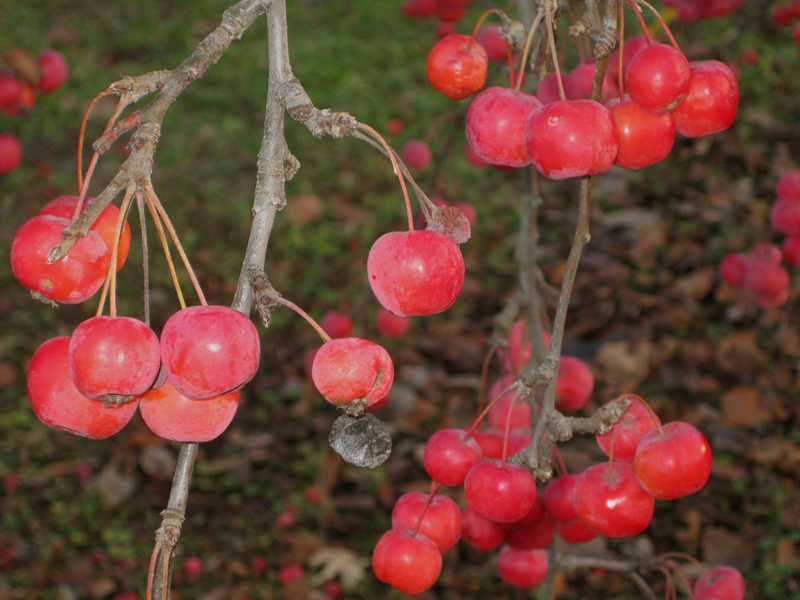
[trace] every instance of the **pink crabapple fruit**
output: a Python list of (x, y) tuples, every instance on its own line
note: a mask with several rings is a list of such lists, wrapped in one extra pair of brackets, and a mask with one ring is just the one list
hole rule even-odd
[(476, 40), (486, 51), (488, 59), (492, 61), (503, 61), (507, 59), (508, 53), (508, 44), (506, 40), (500, 32), (500, 26), (493, 24), (481, 26), (476, 35)]
[(377, 310), (375, 322), (376, 328), (380, 334), (390, 338), (399, 338), (405, 335), (409, 330), (411, 326), (411, 322), (409, 318), (396, 316), (382, 307)]
[(369, 252), (367, 265), (368, 279), (373, 292), (382, 306), (395, 315), (403, 317), (432, 315), (442, 312), (451, 306), (460, 292), (464, 277), (464, 260), (458, 245), (446, 235), (435, 231), (417, 230), (408, 232), (391, 232), (383, 235), (375, 242)]
[(225, 431), (233, 419), (238, 407), (239, 391), (233, 392), (201, 400), (190, 399), (177, 391), (170, 381), (166, 380), (160, 387), (147, 391), (138, 397), (140, 414), (148, 428), (161, 438), (182, 443), (201, 443), (215, 439)]
[(556, 394), (558, 399), (556, 407), (559, 411), (576, 411), (583, 407), (590, 397), (594, 388), (594, 377), (588, 365), (576, 357), (562, 356), (559, 362), (559, 373), (556, 384)]
[(507, 529), (497, 522), (481, 517), (476, 514), (469, 507), (462, 510), (462, 529), (461, 536), (464, 541), (471, 546), (479, 550), (486, 552), (493, 550), (500, 546), (506, 538), (507, 534)]
[(782, 306), (788, 300), (790, 281), (789, 274), (782, 266), (765, 260), (751, 259), (746, 269), (742, 285), (750, 292), (758, 306), (768, 310)]
[(720, 275), (724, 282), (733, 287), (739, 287), (743, 285), (745, 273), (747, 269), (749, 258), (746, 253), (732, 253), (725, 256), (720, 263)]
[(773, 228), (778, 231), (787, 235), (800, 235), (800, 202), (792, 199), (779, 197), (777, 201), (773, 204), (770, 214), (770, 220)]
[(437, 22), (435, 31), (437, 38), (441, 40), (446, 37), (455, 33), (457, 29), (455, 23), (441, 20)]
[[(590, 97), (595, 70), (595, 63), (584, 63), (577, 66), (565, 77), (563, 82), (566, 98), (568, 100), (576, 100)], [(601, 90), (601, 102), (605, 102), (620, 93), (616, 82), (606, 73)]]
[(472, 437), (480, 447), (483, 457), (495, 459), (501, 459), (503, 448), (503, 431), (492, 428), (481, 431), (477, 430), (473, 432)]
[(255, 326), (247, 316), (227, 306), (190, 306), (177, 312), (168, 319), (162, 330), (161, 339), (162, 364), (170, 381), (180, 393), (191, 399), (204, 399), (237, 391), (253, 378), (257, 370), (260, 356), (260, 341)]
[(111, 394), (126, 396), (135, 396), (143, 393), (153, 385), (160, 370), (160, 347), (158, 337), (144, 322), (128, 317), (97, 316), (82, 322), (74, 331), (70, 339), (69, 350), (70, 372), (77, 389), (84, 395), (95, 400)]
[(523, 528), (513, 529), (509, 529), (506, 538), (506, 543), (513, 548), (520, 550), (543, 549), (547, 548), (552, 544), (555, 534), (555, 526), (552, 520), (546, 516), (533, 526)]
[(661, 500), (677, 499), (696, 492), (704, 486), (710, 475), (712, 459), (710, 447), (705, 437), (698, 429), (686, 422), (676, 421), (664, 425), (661, 431), (654, 429), (645, 434), (637, 447), (632, 465), (634, 473), (641, 486), (655, 498)]
[(403, 131), (405, 127), (403, 121), (397, 118), (391, 118), (387, 123), (386, 129), (388, 134), (392, 136), (399, 136)]
[(96, 233), (90, 230), (86, 237), (80, 238), (62, 259), (50, 265), (46, 263), (48, 251), (62, 240), (62, 232), (69, 224), (68, 220), (48, 215), (43, 215), (27, 220), (16, 233), (11, 246), (11, 262), (14, 275), (24, 287), (37, 292), (53, 301), (65, 304), (76, 304), (84, 301), (96, 293), (103, 284), (109, 266), (109, 252), (104, 240)]
[(68, 75), (68, 66), (66, 60), (62, 54), (54, 50), (46, 50), (38, 57), (37, 62), (41, 71), (41, 78), (37, 84), (38, 90), (43, 93), (52, 93), (62, 86), (67, 79)]
[(447, 97), (456, 100), (465, 98), (480, 90), (483, 86), (485, 81), (488, 63), (487, 51), (469, 36), (455, 33), (443, 38), (432, 48), (427, 58), (426, 71), (429, 82), (438, 91)]
[(87, 398), (76, 389), (69, 371), (68, 353), (69, 349), (69, 338), (65, 336), (51, 339), (42, 344), (33, 355), (28, 367), (27, 388), (32, 408), (41, 422), (54, 429), (64, 430), (77, 435), (97, 440), (106, 438), (118, 432), (129, 422), (136, 410), (138, 402), (134, 401), (125, 403), (117, 407), (106, 407), (100, 402)]
[(800, 267), (800, 235), (796, 235), (792, 236), (787, 236), (782, 243), (782, 248), (783, 260), (788, 263), (788, 264), (797, 268)]
[(533, 505), (529, 511), (519, 519), (509, 523), (505, 523), (504, 525), (508, 530), (529, 528), (536, 525), (546, 518), (546, 508), (541, 494), (537, 494), (537, 495)]
[(375, 547), (372, 558), (373, 571), (379, 580), (392, 586), (407, 594), (419, 594), (434, 584), (442, 569), (442, 556), (436, 544), (422, 533), (412, 535), (410, 530), (392, 529), (382, 536)]
[[(526, 400), (520, 398), (516, 389), (512, 388), (500, 397), (489, 411), (488, 416), (489, 424), (493, 427), (505, 430), (507, 422), (510, 428), (527, 427), (531, 425), (531, 406)], [(489, 397), (492, 401), (504, 390), (515, 382), (515, 377), (511, 375), (506, 375), (494, 383), (489, 392)]]
[(442, 555), (446, 554), (457, 542), (461, 535), (461, 511), (456, 503), (449, 498), (440, 494), (435, 494), (425, 509), (429, 495), (420, 492), (409, 492), (400, 497), (395, 504), (392, 514), (392, 528), (398, 530), (414, 530), (424, 507), (425, 512), (420, 523), (418, 531), (432, 540), (437, 546)]
[(187, 577), (194, 579), (200, 576), (203, 572), (204, 568), (202, 560), (198, 557), (194, 556), (190, 556), (185, 559), (183, 566), (183, 570)]
[(438, 4), (438, 0), (406, 0), (402, 9), (405, 16), (410, 17), (423, 18), (429, 18), (434, 16), (436, 12), (436, 8)]
[(545, 176), (554, 179), (600, 174), (608, 170), (614, 164), (618, 151), (618, 138), (614, 122), (608, 109), (593, 100), (580, 99), (571, 101), (555, 101), (532, 112), (525, 123), (525, 143), (533, 165)]
[(4, 112), (12, 116), (18, 111), (19, 103), (19, 99), (22, 92), (23, 83), (17, 78), (5, 73), (0, 73), (0, 111)]
[(527, 514), (534, 504), (537, 493), (536, 482), (528, 470), (509, 464), (501, 464), (498, 460), (483, 459), (470, 470), (464, 482), (464, 490), (468, 506), (479, 516), (501, 523), (507, 523), (515, 521)]
[[(538, 81), (536, 92), (536, 96), (541, 101), (543, 105), (546, 105), (556, 101), (561, 100), (560, 91), (557, 74), (554, 71)], [(563, 83), (563, 76), (562, 78), (562, 85)]]
[(557, 522), (554, 524), (557, 534), (566, 542), (572, 544), (580, 544), (588, 542), (596, 538), (598, 533), (588, 527), (579, 519), (571, 521)]
[(349, 336), (353, 328), (353, 321), (349, 316), (343, 313), (335, 311), (328, 311), (320, 320), (320, 325), (325, 332), (332, 338), (345, 338)]
[[(116, 226), (119, 214), (119, 208), (110, 203), (100, 214), (90, 228), (101, 236), (106, 243), (110, 255), (113, 248)], [(66, 195), (58, 197), (50, 201), (40, 210), (39, 215), (51, 215), (71, 220), (79, 197)], [(117, 272), (121, 269), (128, 255), (131, 241), (131, 232), (129, 224), (125, 220), (120, 236), (117, 261)], [(81, 214), (90, 206), (94, 198), (85, 198)]]
[(625, 88), (631, 99), (635, 102), (647, 113), (658, 116), (668, 113), (678, 106), (686, 97), (690, 90), (692, 74), (690, 65), (683, 53), (671, 46), (654, 42), (634, 55), (629, 62), (624, 75)]
[(497, 566), (500, 577), (507, 583), (515, 587), (525, 589), (531, 589), (542, 583), (546, 577), (549, 567), (549, 561), (547, 553), (543, 550), (519, 550), (507, 545), (500, 549)]
[(788, 170), (781, 175), (776, 185), (775, 193), (778, 199), (789, 199), (800, 203), (800, 170)]
[(573, 493), (575, 509), (579, 519), (590, 528), (609, 538), (620, 538), (638, 535), (651, 523), (654, 511), (655, 500), (647, 491), (643, 489), (634, 476), (630, 463), (615, 462), (611, 464), (605, 462), (590, 467), (578, 476)]
[(731, 566), (719, 565), (711, 569), (696, 580), (694, 586), (694, 593), (697, 600), (710, 600), (715, 597), (721, 600), (745, 600), (746, 584), (740, 572)]
[(278, 572), (278, 581), (284, 586), (290, 585), (299, 582), (305, 578), (305, 572), (301, 565), (294, 564), (286, 564), (281, 566)]
[(377, 344), (360, 338), (339, 338), (327, 342), (320, 347), (315, 355), (312, 367), (312, 379), (316, 388), (327, 401), (337, 406), (344, 406), (356, 400), (364, 399), (365, 406), (369, 406), (386, 396), (393, 382), (394, 370), (391, 358), (386, 350)]
[[(641, 50), (648, 46), (647, 37), (643, 34), (638, 34), (633, 36), (629, 37), (624, 40), (623, 51), (622, 72), (623, 76), (631, 59)], [(619, 58), (620, 50), (619, 45), (610, 56), (607, 65), (607, 70), (608, 74), (614, 81), (618, 81), (619, 71)]]
[(426, 444), (423, 459), (424, 466), (429, 476), (439, 484), (450, 487), (462, 485), (470, 469), (482, 459), (483, 455), (481, 449), (474, 437), (465, 438), (467, 431), (462, 429), (442, 429), (437, 431), (431, 436)]
[(454, 23), (461, 20), (466, 15), (466, 7), (464, 4), (456, 2), (451, 3), (447, 0), (439, 0), (436, 11), (436, 15), (440, 20), (440, 22), (450, 23)]
[(660, 116), (653, 116), (643, 111), (636, 103), (629, 99), (624, 100), (613, 99), (604, 104), (609, 110), (614, 121), (618, 135), (618, 152), (615, 161), (616, 165), (630, 169), (637, 169), (654, 164), (664, 159), (670, 152), (674, 144), (675, 126), (671, 113)]
[(13, 134), (5, 133), (0, 135), (0, 175), (5, 175), (17, 169), (21, 163), (22, 157), (22, 148), (17, 138)]
[(473, 166), (477, 168), (483, 168), (487, 167), (491, 164), (479, 156), (471, 146), (467, 143), (464, 147), (465, 156), (468, 162)]
[(420, 140), (410, 140), (403, 145), (400, 152), (400, 156), (409, 168), (418, 170), (422, 170), (429, 166), (432, 160), (433, 156), (428, 144)]
[[(609, 456), (611, 448), (611, 437), (613, 431), (614, 460), (626, 463), (632, 463), (636, 448), (644, 434), (657, 427), (651, 414), (644, 405), (640, 397), (634, 394), (626, 394), (622, 399), (630, 401), (630, 405), (608, 433), (596, 435), (598, 444), (605, 455)], [(656, 415), (656, 420), (660, 426), (660, 420)], [(609, 401), (605, 406), (613, 401)]]
[(719, 132), (729, 128), (735, 119), (739, 100), (739, 92), (736, 78), (730, 68), (723, 63), (715, 60), (689, 62), (691, 70), (691, 82), (688, 95), (672, 112), (676, 132), (686, 137), (695, 138)]
[(577, 479), (577, 475), (569, 474), (553, 478), (547, 484), (544, 489), (543, 498), (547, 513), (556, 522), (564, 522), (573, 521), (578, 518), (574, 506), (573, 495), (574, 489)]
[(466, 133), (470, 146), (481, 158), (494, 165), (518, 168), (530, 164), (531, 160), (526, 149), (524, 133), (526, 120), (532, 111), (542, 106), (541, 101), (535, 96), (512, 89), (497, 87), (490, 87), (478, 94), (471, 102), (467, 112)]

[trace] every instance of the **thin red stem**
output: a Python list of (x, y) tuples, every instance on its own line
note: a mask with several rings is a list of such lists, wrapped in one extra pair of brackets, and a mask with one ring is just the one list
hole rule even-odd
[(634, 0), (643, 5), (653, 12), (659, 22), (664, 29), (672, 44), (676, 49), (680, 51), (680, 48), (677, 42), (668, 26), (661, 16), (659, 12), (651, 5), (647, 2), (643, 0)]
[(475, 26), (474, 26), (470, 42), (470, 48), (474, 42), (478, 31), (483, 22), (489, 15), (494, 14), (498, 14), (505, 20), (509, 19), (502, 10), (495, 8), (491, 8), (484, 12), (478, 20)]
[(640, 9), (635, 3), (630, 0), (626, 0), (627, 3), (635, 13), (639, 21), (642, 28), (647, 41), (648, 45), (652, 43), (652, 40), (650, 35), (649, 30), (645, 22), (642, 14)]
[(432, 481), (430, 490), (429, 495), (424, 506), (421, 511), (414, 529), (412, 533), (412, 537), (415, 537), (417, 534), (421, 525), (424, 515), (434, 496), (440, 484), (434, 481)]
[(294, 311), (304, 318), (317, 332), (322, 338), (325, 343), (330, 342), (331, 338), (311, 316), (302, 309), (292, 302), (282, 297), (277, 297), (274, 301)]
[(532, 39), (534, 34), (540, 25), (544, 15), (541, 9), (537, 13), (537, 15), (531, 27), (527, 38), (520, 65), (520, 70), (517, 76), (517, 81), (515, 86), (515, 90), (520, 91), (525, 71), (525, 66), (530, 48), (532, 43)]
[(620, 2), (618, 6), (619, 14), (619, 20), (620, 24), (619, 33), (620, 39), (618, 59), (618, 84), (620, 101), (624, 101), (624, 75), (623, 71), (624, 59), (624, 36), (625, 32), (624, 13), (624, 4)]
[(479, 415), (476, 420), (468, 431), (464, 439), (468, 439), (495, 403), (505, 394), (509, 391), (515, 388), (516, 381), (510, 385), (499, 393), (487, 406)]
[(482, 366), (479, 384), (478, 409), (479, 414), (482, 409), (485, 390), (488, 377), (488, 371), (491, 360), (498, 347), (495, 343), (488, 350)]
[(553, 58), (556, 75), (559, 88), (560, 100), (566, 100), (559, 64), (557, 57), (558, 56), (553, 31), (553, 21), (552, 8), (549, 2), (545, 2), (545, 7), (546, 17), (548, 28), (548, 38), (551, 51)]
[(114, 93), (110, 90), (106, 89), (95, 97), (90, 103), (85, 112), (81, 124), (79, 134), (77, 160), (77, 188), (80, 190), (83, 186), (82, 159), (82, 150), (86, 127), (88, 122), (88, 119), (97, 102), (103, 97)]
[(556, 463), (559, 470), (561, 476), (570, 474), (569, 473), (562, 455), (557, 445), (553, 446), (553, 453), (556, 458)]
[(690, 562), (701, 569), (706, 574), (709, 570), (707, 566), (696, 558), (688, 554), (682, 552), (676, 551), (670, 551), (661, 554), (657, 557), (660, 559), (676, 558), (680, 558), (686, 560)]

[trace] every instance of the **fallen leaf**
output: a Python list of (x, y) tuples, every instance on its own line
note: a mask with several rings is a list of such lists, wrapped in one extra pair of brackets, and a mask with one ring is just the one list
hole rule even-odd
[(736, 386), (721, 397), (721, 407), (723, 415), (723, 422), (728, 425), (746, 427), (757, 427), (773, 421), (773, 416), (771, 412), (761, 405), (761, 392), (757, 386)]
[(370, 564), (370, 560), (360, 556), (354, 552), (345, 548), (329, 546), (321, 549), (314, 553), (308, 560), (309, 566), (314, 569), (322, 568), (312, 579), (312, 585), (318, 586), (337, 577), (345, 588), (353, 588), (364, 579), (366, 567)]

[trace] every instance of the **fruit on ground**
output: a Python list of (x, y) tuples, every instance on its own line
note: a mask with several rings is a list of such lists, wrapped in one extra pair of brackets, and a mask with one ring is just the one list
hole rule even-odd
[(511, 89), (496, 87), (490, 87), (478, 94), (472, 101), (467, 112), (466, 133), (470, 146), (481, 158), (494, 165), (518, 168), (530, 164), (531, 159), (526, 148), (524, 131), (526, 119), (536, 109), (542, 106), (541, 101), (535, 96)]
[(239, 390), (256, 374), (260, 353), (260, 343), (256, 329), (250, 319), (241, 313), (225, 306), (192, 306), (178, 311), (165, 323), (161, 336), (162, 363), (171, 382), (180, 393), (192, 399), (205, 399)]
[(525, 142), (532, 164), (545, 176), (556, 179), (599, 174), (606, 171), (614, 164), (618, 151), (618, 138), (614, 122), (607, 108), (592, 100), (581, 99), (570, 101), (555, 101), (532, 112), (525, 123)]
[(21, 164), (22, 154), (21, 146), (17, 138), (12, 134), (0, 134), (0, 175), (5, 175), (15, 170)]
[(676, 131), (685, 137), (696, 138), (722, 131), (730, 127), (735, 118), (739, 100), (739, 92), (736, 78), (730, 68), (723, 63), (715, 60), (691, 62), (691, 83), (688, 95), (672, 112)]
[(692, 74), (690, 65), (683, 53), (671, 46), (658, 43), (652, 43), (637, 53), (630, 61), (624, 75), (625, 89), (632, 99), (647, 113), (658, 116), (668, 113), (678, 106), (686, 97), (690, 90)]
[(644, 435), (636, 450), (633, 463), (633, 471), (637, 479), (644, 489), (658, 500), (673, 500), (696, 492), (704, 486), (710, 475), (712, 458), (710, 447), (705, 437), (698, 429), (686, 422), (675, 421), (664, 425), (661, 431), (654, 429)]
[(11, 262), (14, 275), (22, 285), (56, 302), (67, 304), (76, 304), (84, 301), (96, 293), (103, 284), (109, 265), (109, 251), (103, 239), (96, 233), (92, 231), (85, 237), (78, 240), (64, 258), (50, 265), (46, 264), (47, 252), (62, 240), (62, 232), (70, 223), (65, 219), (48, 215), (41, 215), (33, 218), (24, 223), (16, 233), (11, 248)]
[(419, 532), (425, 535), (435, 543), (442, 555), (448, 552), (461, 537), (461, 511), (456, 503), (449, 498), (440, 494), (435, 494), (427, 506), (429, 495), (419, 492), (411, 492), (401, 496), (395, 504), (392, 514), (392, 528), (402, 530), (415, 530), (421, 514), (425, 511), (419, 526)]
[(507, 583), (515, 587), (526, 589), (534, 588), (543, 582), (548, 572), (549, 564), (547, 553), (543, 550), (519, 550), (507, 545), (500, 549), (497, 566), (500, 577)]
[(139, 410), (145, 423), (152, 432), (165, 439), (183, 443), (201, 443), (215, 439), (227, 429), (237, 411), (239, 395), (238, 391), (202, 400), (189, 399), (174, 388), (170, 381), (166, 380), (164, 384), (139, 396)]
[(395, 315), (404, 317), (433, 315), (442, 312), (451, 306), (460, 291), (464, 277), (464, 260), (458, 245), (450, 238), (442, 233), (426, 230), (416, 230), (409, 232), (391, 232), (383, 235), (373, 245), (369, 253), (367, 265), (368, 280), (373, 291), (381, 305)]
[(414, 535), (408, 530), (392, 529), (383, 535), (378, 542), (373, 553), (372, 562), (373, 571), (378, 579), (408, 594), (419, 594), (433, 585), (441, 572), (442, 564), (442, 557), (436, 544), (421, 532)]
[(155, 381), (161, 366), (159, 341), (156, 335), (144, 322), (128, 317), (97, 316), (82, 322), (75, 330), (70, 338), (69, 351), (70, 372), (77, 389), (85, 396), (95, 399), (111, 394), (127, 396), (135, 396), (143, 393), (151, 387)]
[(620, 538), (638, 535), (652, 522), (655, 500), (637, 481), (630, 464), (618, 462), (611, 464), (605, 462), (590, 467), (578, 476), (573, 493), (575, 509), (580, 520), (590, 528), (609, 538)]
[(64, 430), (74, 434), (92, 439), (104, 439), (120, 431), (129, 421), (136, 410), (138, 402), (134, 401), (125, 403), (117, 407), (105, 407), (102, 402), (85, 397), (76, 389), (70, 374), (68, 356), (70, 337), (63, 336), (51, 339), (42, 344), (33, 355), (28, 368), (27, 389), (32, 408), (41, 422), (54, 429)]
[(384, 348), (372, 342), (359, 338), (341, 338), (328, 341), (320, 347), (315, 356), (312, 366), (312, 379), (316, 388), (328, 402), (337, 406), (342, 406), (363, 398), (366, 407), (374, 404), (388, 394), (393, 381), (394, 370), (391, 358)]
[[(100, 214), (90, 228), (101, 236), (106, 243), (110, 255), (113, 248), (116, 228), (119, 215), (119, 208), (113, 204), (109, 204)], [(69, 195), (54, 198), (40, 210), (39, 215), (51, 215), (63, 218), (71, 221), (78, 201), (78, 197)], [(121, 269), (128, 255), (131, 241), (131, 232), (129, 224), (126, 220), (121, 231), (118, 249), (117, 266), (117, 272)], [(85, 212), (95, 198), (85, 198), (81, 213)]]
[(431, 50), (427, 58), (426, 71), (429, 82), (438, 91), (449, 98), (457, 100), (465, 98), (480, 90), (485, 83), (488, 61), (486, 50), (469, 36), (460, 34), (451, 34), (441, 39)]

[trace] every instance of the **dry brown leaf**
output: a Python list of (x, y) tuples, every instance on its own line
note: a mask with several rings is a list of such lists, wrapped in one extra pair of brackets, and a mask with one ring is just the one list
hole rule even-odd
[(310, 193), (293, 197), (288, 200), (285, 210), (286, 215), (292, 225), (299, 226), (316, 221), (321, 215), (324, 205), (321, 199), (316, 194)]
[(773, 413), (761, 405), (761, 392), (757, 386), (736, 386), (721, 397), (721, 407), (723, 415), (723, 422), (728, 425), (746, 427), (757, 427), (768, 423), (774, 419)]
[(607, 374), (610, 379), (615, 380), (641, 381), (646, 378), (649, 371), (650, 359), (652, 352), (652, 345), (648, 340), (635, 342), (630, 340), (608, 342), (602, 345), (595, 358), (594, 362), (598, 368)]

